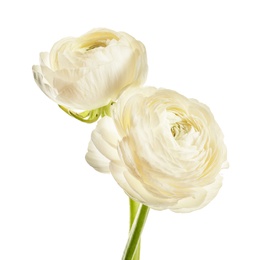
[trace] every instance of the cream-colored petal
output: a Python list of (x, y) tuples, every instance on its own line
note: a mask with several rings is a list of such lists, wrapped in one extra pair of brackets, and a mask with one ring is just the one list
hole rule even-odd
[(82, 69), (75, 69), (69, 70), (65, 69), (57, 71), (54, 71), (49, 68), (43, 65), (41, 68), (44, 76), (47, 81), (56, 91), (56, 95), (53, 100), (59, 104), (69, 108), (83, 110), (90, 110), (100, 107), (96, 105), (98, 105), (97, 99), (98, 98), (88, 94), (91, 92), (88, 85), (79, 85), (78, 80), (84, 76), (88, 72), (86, 68)]
[(119, 160), (119, 157), (117, 149), (118, 143), (118, 136), (113, 121), (110, 117), (106, 116), (99, 120), (99, 121), (96, 128), (92, 133), (91, 135), (91, 139), (94, 144), (100, 153), (101, 153), (107, 158), (110, 160), (114, 161)]
[(45, 84), (39, 83), (44, 90), (46, 83), (56, 90), (57, 94), (52, 96), (52, 99), (59, 104), (73, 110), (93, 110), (108, 105), (110, 101), (115, 101), (125, 89), (139, 87), (144, 83), (147, 73), (147, 61), (145, 49), (142, 43), (125, 33), (112, 31), (104, 28), (92, 30), (80, 37), (76, 38), (70, 37), (62, 39), (54, 44), (49, 53), (40, 53), (40, 63), (43, 77), (45, 80)]
[(110, 160), (108, 159), (100, 153), (92, 141), (89, 142), (88, 150), (86, 154), (85, 158), (89, 165), (93, 167), (96, 170), (102, 173), (109, 173), (109, 166)]
[[(130, 197), (152, 208), (160, 210), (167, 209), (177, 212), (190, 212), (201, 208), (208, 204), (216, 195), (222, 184), (222, 179), (219, 173), (226, 159), (226, 151), (222, 134), (209, 109), (205, 106), (196, 101), (190, 100), (174, 91), (162, 89), (158, 90), (149, 88), (125, 91), (113, 107), (112, 114), (119, 134), (121, 138), (118, 149), (121, 160), (110, 163), (110, 170), (114, 178)], [(165, 114), (169, 112), (174, 114), (168, 120)], [(172, 126), (176, 127), (173, 133)], [(176, 136), (178, 130), (180, 134)]]
[(126, 166), (121, 163), (115, 162), (111, 162), (110, 165), (110, 170), (114, 178), (119, 185), (124, 190), (127, 195), (137, 202), (145, 204), (152, 208), (157, 210), (161, 210), (164, 209), (165, 202), (162, 198), (151, 193), (143, 186), (143, 183), (133, 176), (130, 173), (126, 167)]
[(215, 198), (222, 185), (222, 178), (221, 176), (217, 176), (215, 181), (211, 184), (204, 187), (199, 191), (195, 197), (189, 197), (181, 200), (175, 205), (177, 206), (172, 207), (171, 210), (178, 213), (188, 213), (193, 211), (198, 210), (204, 207)]
[(56, 99), (57, 94), (58, 96), (58, 91), (50, 85), (44, 77), (40, 66), (34, 65), (32, 68), (35, 81), (40, 88), (43, 92), (46, 95), (50, 98), (55, 101)]
[(119, 161), (119, 156), (117, 150), (118, 138), (116, 130), (113, 123), (113, 120), (107, 116), (105, 116), (99, 120), (96, 127), (93, 131), (91, 135), (91, 140), (89, 144), (88, 149), (86, 156), (86, 161), (95, 169), (100, 172), (109, 172), (109, 164), (111, 160), (115, 161)]
[(103, 172), (109, 172), (109, 164), (111, 160), (115, 161), (119, 161), (119, 156), (117, 151), (118, 139), (119, 138), (116, 131), (113, 121), (110, 117), (106, 116), (99, 120), (96, 127), (93, 131), (91, 135), (91, 140), (88, 147), (88, 151), (86, 155), (86, 159), (89, 164), (98, 171)]
[(41, 52), (40, 55), (40, 66), (43, 66), (50, 67), (49, 54), (48, 52)]
[(60, 65), (58, 59), (58, 54), (63, 52), (66, 50), (72, 50), (73, 47), (72, 46), (75, 39), (76, 38), (70, 37), (66, 37), (56, 42), (51, 49), (50, 54), (50, 63), (51, 67), (53, 70), (57, 70), (60, 69)]

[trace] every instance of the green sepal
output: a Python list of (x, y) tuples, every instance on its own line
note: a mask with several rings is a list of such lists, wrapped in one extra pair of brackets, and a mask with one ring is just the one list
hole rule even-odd
[(108, 105), (92, 110), (88, 111), (84, 111), (79, 113), (72, 111), (69, 109), (61, 105), (58, 106), (64, 111), (64, 112), (82, 122), (89, 123), (93, 123), (95, 122), (101, 117), (107, 116), (111, 116), (111, 106), (115, 103), (111, 101)]

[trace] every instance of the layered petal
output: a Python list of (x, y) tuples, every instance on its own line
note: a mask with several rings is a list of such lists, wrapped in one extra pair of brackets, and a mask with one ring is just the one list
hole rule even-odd
[(86, 155), (86, 159), (88, 163), (98, 171), (101, 172), (109, 172), (109, 165), (110, 161), (118, 161), (119, 157), (117, 149), (118, 147), (118, 141), (119, 137), (117, 134), (113, 120), (108, 117), (104, 117), (98, 122), (96, 129), (92, 133), (91, 140), (88, 147), (88, 151)]
[[(223, 135), (221, 130), (208, 107), (195, 100), (187, 98), (173, 91), (146, 87), (146, 88), (130, 90), (123, 93), (112, 109), (112, 118), (103, 118), (98, 124), (97, 128), (92, 134), (92, 140), (95, 146), (109, 163), (109, 170), (117, 182), (124, 190), (126, 194), (135, 200), (157, 210), (170, 209), (175, 212), (190, 212), (201, 208), (208, 204), (217, 194), (222, 184), (222, 178), (219, 174), (226, 161), (226, 147), (223, 140)], [(88, 161), (93, 167), (93, 158)]]
[(139, 87), (145, 82), (147, 74), (147, 59), (144, 45), (126, 33), (122, 32), (117, 32), (106, 29), (95, 29), (78, 38), (69, 37), (56, 42), (49, 53), (40, 53), (40, 66), (33, 66), (33, 72), (37, 83), (44, 93), (54, 101), (59, 104), (73, 110), (93, 110), (107, 105), (111, 101), (115, 101), (125, 89), (130, 88)]

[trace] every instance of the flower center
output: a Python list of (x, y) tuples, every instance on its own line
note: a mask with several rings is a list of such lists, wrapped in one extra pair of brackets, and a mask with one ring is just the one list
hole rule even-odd
[(189, 133), (192, 127), (187, 121), (178, 115), (174, 113), (169, 113), (167, 117), (169, 121), (169, 124), (172, 136), (177, 140), (178, 139), (179, 139), (185, 135)]
[(92, 46), (87, 46), (85, 50), (86, 52), (99, 47), (105, 47), (108, 45), (104, 42), (97, 42), (91, 45)]
[(172, 135), (175, 139), (181, 138), (181, 137), (189, 132), (191, 128), (191, 126), (185, 122), (178, 122), (174, 123), (171, 127), (171, 131)]

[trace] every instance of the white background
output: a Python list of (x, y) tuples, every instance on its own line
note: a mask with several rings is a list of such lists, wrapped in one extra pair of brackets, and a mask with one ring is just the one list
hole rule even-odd
[(33, 260), (120, 259), (127, 239), (128, 221), (128, 199), (111, 177), (97, 173), (87, 164), (84, 158), (91, 131), (96, 125), (86, 125), (66, 115), (39, 90), (32, 77), (31, 66), (38, 63), (39, 51), (49, 51), (54, 42), (66, 36), (79, 36), (96, 27), (106, 27), (114, 30), (127, 32), (144, 43), (148, 51), (149, 71), (147, 85), (174, 89), (188, 97), (193, 97), (209, 105), (224, 133), (227, 146), (230, 168), (222, 172), (224, 179), (223, 187), (215, 200), (202, 210), (187, 214), (178, 214), (168, 211), (151, 211), (142, 238), (142, 260), (245, 259), (265, 259), (264, 241), (265, 227), (264, 221), (265, 181), (264, 97), (265, 77), (265, 10), (264, 1), (251, 0), (193, 1), (118, 1), (82, 0), (47, 1), (25, 1), (10, 1), (0, 4), (0, 52), (0, 110), (0, 256), (2, 260)]

